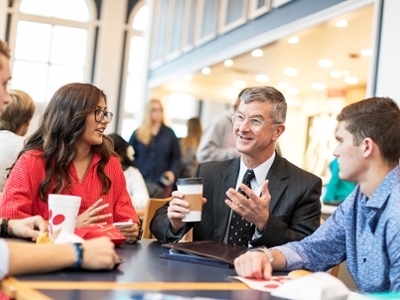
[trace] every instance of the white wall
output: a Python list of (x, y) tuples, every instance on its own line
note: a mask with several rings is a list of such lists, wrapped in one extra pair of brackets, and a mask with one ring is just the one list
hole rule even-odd
[(400, 0), (381, 0), (379, 1), (383, 6), (383, 10), (381, 22), (381, 40), (379, 48), (379, 55), (377, 59), (377, 67), (376, 96), (388, 96), (394, 99), (400, 104), (399, 74), (400, 70), (400, 34), (399, 36), (400, 20), (399, 16), (400, 8)]
[[(127, 0), (120, 0), (116, 1), (112, 0), (103, 0), (102, 4), (100, 20), (100, 27), (96, 60), (94, 82), (92, 83), (104, 91), (107, 96), (108, 102), (108, 110), (117, 113), (117, 108), (119, 81), (120, 77), (121, 59), (123, 51), (123, 35), (125, 27), (125, 20), (127, 4)], [(116, 120), (107, 126), (107, 133), (113, 133), (116, 129)]]

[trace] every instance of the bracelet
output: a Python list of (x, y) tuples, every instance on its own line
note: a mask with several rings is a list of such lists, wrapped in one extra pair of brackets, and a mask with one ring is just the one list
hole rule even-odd
[(2, 238), (6, 238), (10, 237), (9, 233), (8, 232), (8, 227), (9, 219), (7, 218), (3, 218), (1, 222), (0, 235)]
[(75, 249), (77, 257), (77, 259), (75, 263), (72, 267), (73, 268), (80, 268), (82, 264), (83, 260), (83, 251), (84, 251), (83, 247), (81, 243), (74, 243), (73, 245)]
[(274, 259), (270, 251), (267, 247), (263, 246), (262, 246), (255, 248), (251, 248), (248, 250), (249, 252), (258, 251), (264, 252), (267, 256), (270, 262), (272, 262)]

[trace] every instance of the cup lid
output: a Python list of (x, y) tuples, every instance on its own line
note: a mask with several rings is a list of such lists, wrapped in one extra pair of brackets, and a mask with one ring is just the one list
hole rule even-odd
[(202, 178), (179, 178), (177, 181), (177, 185), (192, 185), (203, 184), (203, 182)]

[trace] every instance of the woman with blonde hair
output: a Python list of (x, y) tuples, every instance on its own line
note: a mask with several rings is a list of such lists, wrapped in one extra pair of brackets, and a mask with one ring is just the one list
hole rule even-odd
[(112, 140), (104, 133), (113, 116), (107, 109), (107, 98), (103, 91), (90, 84), (82, 83), (72, 83), (61, 87), (55, 93), (47, 106), (38, 128), (28, 140), (11, 171), (0, 202), (0, 213), (1, 217), (19, 219), (40, 214), (45, 219), (49, 219), (48, 204), (47, 200), (49, 193), (81, 196), (82, 199), (76, 222), (77, 227), (100, 223), (111, 224), (115, 222), (125, 222), (132, 221), (131, 225), (119, 228), (126, 238), (128, 243), (134, 243), (140, 236), (140, 223), (126, 188), (125, 178), (118, 158), (113, 150)]
[(31, 97), (25, 92), (21, 90), (9, 90), (10, 99), (10, 103), (4, 107), (4, 111), (0, 120), (0, 144), (2, 145), (0, 149), (0, 197), (2, 193), (7, 179), (7, 176), (11, 167), (17, 159), (19, 153), (23, 148), (25, 139), (24, 137), (28, 131), (30, 123), (35, 111), (35, 104)]
[(159, 100), (153, 99), (147, 105), (144, 119), (142, 124), (138, 129), (134, 131), (128, 143), (132, 145), (135, 151), (135, 161), (149, 188), (150, 197), (158, 197), (163, 196), (157, 193), (160, 187), (164, 190), (164, 197), (169, 195), (172, 186), (175, 182), (179, 174), (180, 166), (180, 159), (181, 155), (178, 140), (173, 130), (165, 125), (164, 119), (163, 106)]
[(182, 167), (180, 177), (185, 178), (191, 177), (194, 173), (195, 169), (199, 163), (196, 158), (196, 152), (199, 145), (202, 134), (202, 128), (201, 123), (199, 118), (195, 117), (191, 118), (187, 121), (188, 135), (184, 138), (180, 139), (181, 159), (181, 163)]

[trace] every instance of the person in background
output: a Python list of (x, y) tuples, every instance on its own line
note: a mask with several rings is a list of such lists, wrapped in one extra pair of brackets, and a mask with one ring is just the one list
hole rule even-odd
[[(51, 244), (44, 244), (40, 245), (36, 244), (14, 242), (3, 238), (13, 236), (23, 238), (31, 238), (35, 240), (41, 233), (48, 231), (48, 223), (38, 216), (18, 220), (9, 220), (5, 218), (0, 219), (0, 238), (0, 281), (7, 275), (16, 275), (30, 273), (48, 272), (72, 266), (90, 269), (111, 269), (115, 266), (119, 259), (114, 249), (114, 244), (107, 238), (98, 238), (86, 241), (80, 245), (64, 244), (57, 245)], [(9, 104), (9, 95), (7, 89), (8, 83), (11, 78), (11, 72), (9, 63), (10, 55), (10, 50), (7, 44), (0, 39), (0, 120), (2, 115), (4, 105)], [(0, 291), (0, 299), (6, 297)], [(79, 259), (79, 251), (81, 251), (82, 259)]]
[(199, 118), (195, 117), (188, 120), (187, 123), (188, 133), (186, 137), (179, 140), (181, 152), (181, 165), (182, 169), (181, 171), (180, 178), (185, 178), (192, 177), (196, 168), (198, 164), (196, 157), (196, 153), (202, 134), (202, 128), (201, 123)]
[[(132, 145), (135, 151), (135, 161), (149, 188), (149, 193), (150, 197), (165, 197), (170, 195), (171, 189), (175, 182), (179, 174), (181, 157), (178, 140), (173, 130), (165, 125), (163, 107), (160, 101), (156, 99), (151, 99), (147, 105), (143, 123), (138, 129), (134, 131), (128, 143)], [(161, 194), (158, 192), (161, 187), (163, 193)]]
[(149, 197), (149, 193), (142, 175), (138, 169), (136, 164), (134, 160), (134, 150), (119, 134), (113, 133), (108, 136), (113, 140), (114, 146), (114, 151), (119, 155), (121, 162), (122, 167), (125, 177), (128, 191), (131, 197), (132, 202), (136, 210), (144, 210), (148, 201)]
[(4, 109), (0, 121), (0, 145), (2, 145), (0, 149), (0, 198), (2, 194), (9, 170), (16, 160), (20, 151), (23, 149), (25, 136), (29, 128), (30, 123), (35, 111), (35, 103), (29, 95), (23, 91), (19, 90), (10, 90), (10, 102)]
[(314, 232), (320, 226), (321, 206), (320, 198), (322, 183), (320, 178), (297, 167), (276, 153), (275, 146), (276, 142), (285, 130), (287, 103), (282, 93), (272, 87), (266, 86), (248, 88), (241, 96), (240, 104), (236, 113), (231, 118), (233, 125), (232, 133), (236, 142), (236, 148), (241, 153), (240, 157), (223, 161), (216, 161), (199, 164), (193, 176), (203, 178), (203, 195), (206, 201), (202, 209), (202, 218), (200, 222), (183, 222), (182, 219), (188, 212), (189, 203), (184, 199), (185, 195), (177, 190), (172, 193), (173, 199), (157, 210), (150, 224), (150, 230), (161, 243), (177, 242), (193, 227), (193, 240), (209, 240), (242, 246), (274, 246), (283, 244), (289, 241), (300, 240)]
[(28, 140), (17, 161), (10, 172), (0, 203), (0, 217), (18, 219), (36, 215), (41, 215), (45, 220), (49, 217), (47, 200), (49, 193), (74, 195), (83, 197), (76, 222), (77, 227), (87, 226), (98, 223), (107, 223), (132, 221), (133, 225), (118, 228), (126, 237), (128, 243), (133, 243), (140, 235), (140, 223), (126, 188), (125, 178), (118, 158), (113, 151), (111, 139), (103, 134), (114, 115), (107, 110), (107, 99), (103, 91), (90, 84), (78, 83), (72, 83), (63, 86), (57, 90), (48, 104), (38, 128)]
[(270, 279), (272, 270), (281, 270), (306, 269), (312, 271), (325, 271), (346, 260), (349, 272), (358, 288), (362, 292), (400, 291), (400, 168), (399, 164), (400, 150), (400, 111), (396, 102), (390, 98), (380, 97), (373, 97), (346, 106), (337, 117), (338, 124), (335, 135), (338, 144), (333, 153), (337, 157), (340, 168), (339, 178), (357, 183), (356, 188), (323, 224), (311, 235), (298, 242), (294, 242), (268, 250), (249, 252), (239, 257), (234, 261), (235, 269), (240, 276)]
[(340, 179), (339, 174), (340, 171), (337, 156), (330, 162), (331, 177), (326, 187), (326, 192), (323, 198), (324, 203), (330, 203), (343, 202), (346, 198), (354, 189), (356, 185), (355, 183), (343, 180)]
[(237, 157), (240, 155), (235, 146), (235, 141), (232, 135), (232, 123), (231, 119), (232, 113), (236, 112), (239, 105), (241, 96), (246, 89), (243, 89), (238, 95), (237, 99), (232, 104), (230, 110), (226, 110), (216, 115), (211, 121), (202, 135), (201, 140), (196, 153), (197, 160), (201, 163), (212, 161), (218, 161), (230, 159)]

